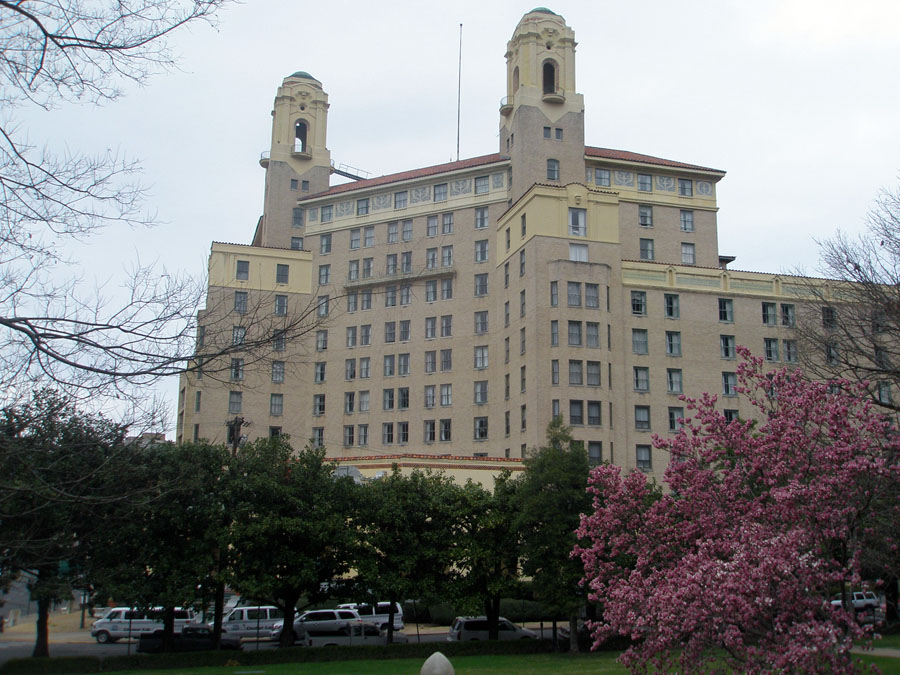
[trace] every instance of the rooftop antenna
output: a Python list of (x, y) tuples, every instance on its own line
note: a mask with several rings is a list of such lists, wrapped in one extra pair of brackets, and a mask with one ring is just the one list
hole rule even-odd
[(458, 99), (457, 122), (457, 162), (460, 158), (460, 120), (461, 98), (461, 61), (462, 39), (462, 34), (463, 24), (460, 22), (459, 29), (459, 54), (458, 77)]

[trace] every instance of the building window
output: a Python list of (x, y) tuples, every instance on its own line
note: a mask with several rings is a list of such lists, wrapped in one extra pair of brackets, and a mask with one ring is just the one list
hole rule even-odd
[(385, 322), (384, 339), (385, 343), (392, 343), (396, 341), (396, 321)]
[(892, 399), (891, 386), (890, 382), (884, 381), (878, 382), (877, 398), (878, 402), (884, 405), (888, 405), (892, 404)]
[(479, 176), (475, 178), (474, 185), (475, 194), (485, 194), (489, 192), (490, 186), (489, 176)]
[(474, 440), (479, 441), (488, 439), (488, 417), (474, 417)]
[(442, 258), (442, 267), (451, 267), (453, 264), (453, 248), (452, 244), (447, 246), (442, 246), (441, 250)]
[(352, 425), (345, 425), (343, 433), (343, 446), (352, 446), (354, 443), (354, 435), (355, 427)]
[(229, 391), (229, 399), (228, 410), (229, 414), (238, 414), (242, 412), (242, 392), (238, 391)]
[(827, 364), (833, 365), (839, 363), (839, 356), (837, 347), (833, 344), (825, 344), (825, 360)]
[(649, 368), (645, 367), (636, 367), (633, 368), (633, 387), (635, 391), (640, 391), (644, 392), (649, 391)]
[(437, 299), (437, 280), (428, 280), (425, 285), (426, 291), (425, 298), (426, 302), (435, 302)]
[(648, 205), (639, 205), (639, 225), (643, 227), (652, 227), (653, 223), (653, 215), (652, 206)]
[(283, 414), (283, 394), (279, 393), (271, 393), (270, 396), (270, 415), (275, 416), (279, 416)]
[(447, 407), (452, 405), (452, 384), (441, 384), (440, 387), (440, 405), (443, 407)]
[(676, 319), (680, 317), (679, 296), (676, 294), (664, 294), (664, 310), (666, 318)]
[(393, 285), (385, 287), (385, 307), (395, 307), (397, 304), (397, 287)]
[(475, 297), (480, 297), (488, 295), (488, 273), (474, 274), (474, 293)]
[(324, 427), (312, 427), (311, 432), (310, 442), (313, 447), (324, 447)]
[(364, 279), (371, 278), (373, 273), (373, 258), (364, 258), (362, 261), (362, 278)]
[(554, 307), (558, 306), (559, 295), (558, 290), (558, 281), (550, 281), (550, 306)]
[(475, 334), (483, 334), (488, 332), (488, 311), (479, 311), (474, 313), (474, 330)]
[(488, 403), (488, 380), (482, 381), (474, 381), (474, 403), (477, 405), (483, 405)]
[(520, 235), (522, 239), (525, 239), (527, 231), (527, 223), (526, 214), (523, 213), (520, 218)]
[(524, 432), (527, 428), (527, 406), (523, 404), (520, 407), (520, 430)]
[(678, 179), (678, 188), (680, 196), (691, 197), (693, 194), (692, 185), (692, 181), (689, 179)]
[(249, 268), (250, 264), (249, 261), (238, 260), (236, 263), (236, 273), (235, 278), (238, 280), (249, 280)]
[(434, 202), (446, 201), (447, 199), (448, 187), (446, 183), (435, 185), (433, 189), (433, 198)]
[(724, 396), (737, 396), (736, 386), (737, 388), (737, 375), (733, 372), (722, 372), (722, 391)]
[(569, 400), (569, 420), (571, 425), (584, 425), (583, 406), (583, 401), (579, 400)]
[(345, 380), (354, 380), (356, 377), (356, 359), (345, 359)]
[(320, 234), (320, 254), (329, 254), (332, 249), (332, 236), (330, 233)]
[(371, 343), (371, 324), (365, 324), (360, 326), (360, 346), (369, 346)]
[(682, 369), (667, 369), (667, 393), (674, 394), (679, 394), (683, 393), (683, 388)]
[(243, 380), (244, 358), (231, 358), (230, 375), (230, 379), (237, 381)]
[(323, 223), (330, 222), (333, 218), (333, 206), (331, 205), (321, 206), (320, 213), (320, 221)]
[(395, 398), (394, 389), (388, 388), (383, 390), (383, 410), (393, 410), (395, 406)]
[(438, 232), (438, 215), (429, 215), (427, 218), (426, 231), (426, 236), (431, 237), (437, 236)]
[(248, 293), (245, 291), (234, 291), (234, 310), (236, 313), (243, 314), (248, 311)]
[(567, 302), (569, 307), (581, 307), (581, 283), (577, 282), (567, 282)]
[(585, 343), (588, 348), (600, 348), (600, 324), (597, 322), (586, 322), (585, 327)]
[(402, 221), (401, 240), (407, 242), (412, 240), (413, 228), (413, 222), (410, 218), (406, 220)]
[(776, 304), (771, 302), (762, 302), (762, 323), (765, 325), (776, 325), (777, 321), (776, 314)]
[(779, 360), (778, 351), (778, 339), (774, 338), (764, 338), (764, 353), (766, 361), (771, 362), (776, 362)]
[(369, 199), (367, 198), (357, 199), (356, 212), (357, 216), (368, 215), (369, 211)]
[(636, 445), (636, 465), (639, 470), (646, 472), (652, 471), (651, 452), (651, 445)]
[[(292, 227), (304, 227), (304, 209), (300, 208), (293, 208), (292, 213)], [(324, 223), (325, 208), (327, 207), (322, 208), (323, 221)]]
[(364, 357), (359, 359), (359, 379), (368, 379), (370, 376), (370, 357)]
[(246, 333), (246, 328), (242, 326), (233, 326), (232, 339), (232, 345), (236, 346), (243, 344), (245, 339)]
[(640, 259), (650, 261), (654, 260), (654, 240), (642, 238), (639, 241)]
[(393, 423), (388, 422), (382, 424), (382, 445), (390, 445), (394, 443), (394, 427)]
[(328, 316), (329, 312), (329, 295), (318, 296), (317, 303), (317, 317), (324, 317)]
[(551, 361), (551, 385), (559, 385), (559, 361), (555, 359)]
[(403, 376), (408, 376), (410, 372), (410, 357), (409, 353), (402, 353), (398, 355), (398, 375), (402, 377)]
[(696, 259), (695, 256), (695, 245), (692, 243), (687, 243), (683, 242), (681, 245), (682, 264), (691, 265), (695, 264)]
[(722, 359), (735, 359), (735, 337), (731, 335), (720, 335), (720, 354)]
[(452, 337), (452, 315), (441, 315), (441, 337)]
[(834, 308), (825, 306), (821, 308), (822, 320), (822, 327), (828, 329), (834, 329), (837, 325), (837, 320)]
[(683, 425), (684, 413), (684, 407), (668, 407), (668, 421), (669, 431), (675, 432), (681, 429)]
[(599, 290), (599, 285), (592, 283), (585, 283), (585, 308), (591, 308), (598, 309), (600, 305)]
[(568, 346), (582, 346), (582, 323), (579, 321), (568, 321)]
[(794, 340), (783, 340), (783, 353), (785, 362), (794, 363), (798, 361), (798, 351), (797, 342)]
[(733, 304), (733, 299), (718, 298), (718, 311), (719, 321), (722, 322), (732, 323), (734, 321)]
[(587, 401), (587, 424), (593, 426), (598, 426), (602, 425), (602, 406), (600, 401)]
[(610, 176), (610, 170), (606, 169), (596, 168), (594, 172), (596, 185), (604, 187), (608, 187), (611, 185)]
[(314, 368), (314, 383), (320, 383), (325, 382), (326, 378), (326, 372), (327, 362), (316, 362)]
[(408, 191), (402, 191), (394, 193), (394, 209), (402, 209), (407, 207), (408, 199)]
[(450, 419), (441, 419), (439, 425), (440, 423), (440, 441), (447, 442), (452, 440), (452, 423)]
[(648, 331), (644, 329), (632, 329), (632, 353), (644, 355), (648, 354)]
[(586, 237), (586, 210), (579, 208), (569, 208), (569, 235), (571, 236)]
[(555, 159), (547, 159), (547, 179), (550, 180), (555, 181), (559, 180), (559, 161)]
[(559, 342), (559, 329), (558, 320), (551, 320), (550, 325), (550, 342), (551, 346), (558, 346)]
[(588, 248), (587, 244), (579, 244), (569, 243), (569, 260), (576, 262), (588, 262)]
[(454, 218), (453, 213), (443, 213), (442, 216), (442, 234), (448, 235), (453, 233), (453, 228)]
[(387, 224), (387, 244), (396, 243), (399, 241), (399, 223), (396, 221), (392, 221)]
[(786, 327), (794, 327), (796, 322), (795, 307), (793, 304), (783, 304), (781, 305), (782, 325)]
[(437, 317), (425, 317), (425, 339), (431, 339), (436, 337), (436, 327)]
[(483, 229), (488, 227), (489, 221), (488, 207), (480, 207), (475, 209), (475, 229)]
[(680, 230), (686, 232), (694, 232), (694, 212), (691, 210), (680, 210)]
[(313, 416), (320, 416), (325, 414), (326, 406), (326, 394), (315, 394), (313, 397)]
[(271, 369), (271, 381), (274, 383), (284, 383), (285, 365), (285, 361), (273, 361)]
[(602, 462), (602, 441), (588, 441), (588, 458), (590, 467), (594, 467), (600, 465)]
[(303, 237), (292, 236), (290, 240), (290, 246), (291, 250), (303, 250)]
[[(324, 265), (319, 265), (318, 270), (318, 278), (320, 286), (330, 284), (330, 265), (326, 264)], [(279, 283), (287, 283), (285, 281)], [(287, 277), (285, 274), (285, 280)]]
[(526, 330), (523, 326), (520, 330), (520, 354), (524, 354), (526, 351)]
[(650, 410), (649, 406), (634, 406), (634, 412), (635, 428), (638, 430), (648, 430), (651, 428), (650, 421)]
[(681, 332), (666, 331), (666, 354), (669, 356), (682, 356), (681, 339)]
[(637, 181), (637, 187), (639, 191), (644, 191), (648, 192), (652, 191), (652, 176), (648, 174), (637, 174), (638, 183)]
[(547, 126), (543, 126), (543, 137), (547, 139), (551, 139), (551, 127)]
[(374, 225), (370, 225), (363, 228), (364, 240), (363, 247), (368, 248), (373, 247), (375, 243), (375, 230)]
[(452, 369), (452, 349), (444, 349), (440, 350), (441, 366), (441, 372), (450, 372)]
[(475, 263), (486, 262), (488, 259), (488, 240), (479, 240), (475, 242)]
[(569, 385), (583, 385), (583, 362), (580, 360), (569, 360), (568, 365), (569, 372), (568, 381)]
[(486, 369), (488, 366), (488, 346), (476, 346), (474, 349), (474, 369)]
[(631, 313), (634, 315), (647, 315), (646, 292), (642, 291), (631, 291)]
[(389, 354), (391, 355), (383, 355), (383, 375), (386, 377), (390, 377), (394, 375), (396, 362), (395, 355)]
[(526, 259), (525, 250), (521, 250), (519, 256), (519, 275), (520, 277), (524, 276), (525, 272), (525, 265)]

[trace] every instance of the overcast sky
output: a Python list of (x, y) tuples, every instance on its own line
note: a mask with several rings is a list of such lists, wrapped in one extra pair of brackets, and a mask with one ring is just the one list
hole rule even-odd
[[(351, 2), (298, 2), (294, 0), (247, 0), (220, 13), (217, 30), (198, 24), (172, 38), (180, 58), (182, 70), (157, 76), (102, 109), (70, 106), (48, 113), (21, 115), (33, 140), (88, 153), (109, 148), (142, 160), (150, 196), (148, 206), (164, 224), (148, 231), (109, 231), (77, 253), (110, 275), (136, 257), (163, 262), (168, 269), (203, 274), (211, 240), (248, 243), (261, 212), (264, 176), (257, 157), (269, 147), (272, 102), (277, 87), (288, 73), (304, 69), (320, 80), (329, 96), (328, 145), (333, 160), (380, 175), (455, 159), (459, 24), (463, 23), (461, 157), (498, 152), (499, 99), (506, 94), (504, 52), (517, 22), (534, 5), (503, 1), (465, 0), (439, 5), (419, 1)], [(836, 230), (859, 231), (878, 189), (900, 184), (900, 3), (895, 0), (711, 0), (567, 1), (549, 5), (576, 31), (576, 85), (585, 100), (586, 141), (589, 145), (634, 151), (726, 170), (718, 188), (720, 253), (738, 257), (732, 268), (770, 272), (817, 271), (816, 239), (831, 236)], [(161, 387), (174, 400), (176, 382)]]

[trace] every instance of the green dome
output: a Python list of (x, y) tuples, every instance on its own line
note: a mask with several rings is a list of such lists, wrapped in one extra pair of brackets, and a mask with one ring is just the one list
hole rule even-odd
[(531, 13), (544, 13), (556, 16), (556, 13), (545, 7), (538, 7), (528, 12)]
[(292, 77), (312, 80), (319, 81), (307, 72), (303, 71), (297, 71), (292, 74), (288, 77)]

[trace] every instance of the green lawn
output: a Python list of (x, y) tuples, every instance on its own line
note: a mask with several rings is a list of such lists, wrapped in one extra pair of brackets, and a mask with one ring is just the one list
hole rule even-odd
[[(471, 675), (511, 673), (517, 675), (574, 675), (602, 673), (623, 673), (628, 672), (615, 661), (619, 653), (599, 653), (572, 655), (551, 655), (539, 654), (519, 656), (502, 655), (457, 657), (452, 662), (457, 675)], [(324, 663), (287, 664), (222, 668), (202, 668), (178, 671), (179, 674), (202, 675), (220, 674), (241, 675), (332, 675), (419, 675), (422, 659), (404, 659), (379, 661), (348, 661)], [(863, 656), (863, 662), (876, 665), (883, 674), (900, 674), (900, 659), (881, 657)], [(134, 671), (138, 675), (174, 675), (172, 670)]]

